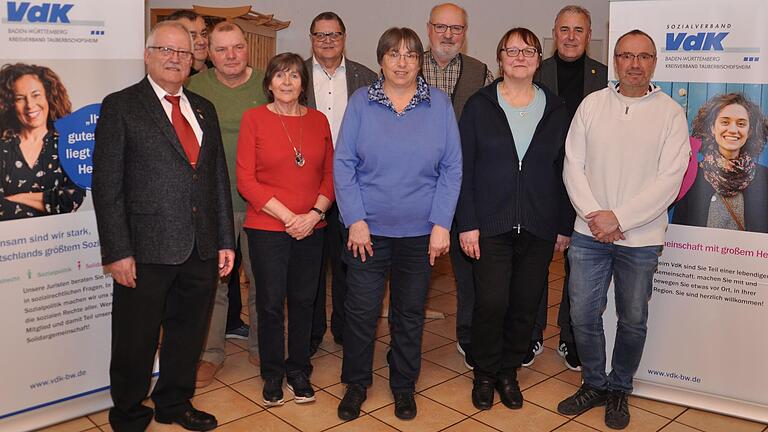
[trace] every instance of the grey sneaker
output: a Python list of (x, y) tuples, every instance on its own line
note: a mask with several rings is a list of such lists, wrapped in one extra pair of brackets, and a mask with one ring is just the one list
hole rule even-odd
[(248, 340), (249, 336), (249, 328), (247, 325), (243, 325), (225, 332), (225, 339), (233, 339)]
[(613, 390), (608, 393), (605, 412), (605, 425), (612, 429), (623, 429), (628, 426), (630, 419), (630, 415), (628, 405), (628, 394), (619, 390)]
[(606, 391), (597, 390), (582, 384), (582, 387), (574, 394), (559, 403), (557, 409), (559, 413), (570, 416), (578, 415), (583, 413), (594, 407), (604, 405), (606, 402)]

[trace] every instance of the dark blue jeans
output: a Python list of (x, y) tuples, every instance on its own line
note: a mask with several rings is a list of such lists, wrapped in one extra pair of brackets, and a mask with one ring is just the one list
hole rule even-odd
[[(258, 314), (258, 341), (261, 375), (264, 379), (280, 378), (301, 373), (309, 374), (311, 370), (309, 353), (313, 311), (322, 254), (323, 236), (323, 229), (317, 230), (307, 238), (297, 241), (284, 232), (276, 232), (246, 228), (256, 292), (256, 306)], [(284, 309), (287, 298), (288, 314), (288, 359), (284, 357), (285, 348)]]
[[(347, 384), (359, 384), (367, 387), (372, 384), (372, 366), (376, 326), (380, 314), (388, 273), (390, 277), (390, 318), (389, 323), (391, 339), (389, 360), (390, 374), (390, 386), (393, 392), (413, 392), (420, 372), (422, 338), (424, 322), (424, 310), (431, 272), (428, 257), (429, 236), (398, 238), (372, 236), (374, 254), (363, 263), (358, 255), (357, 259), (344, 247), (343, 260), (347, 265), (347, 295), (345, 305), (346, 324), (344, 328), (344, 352), (342, 372), (342, 381)], [(345, 229), (344, 240), (345, 246), (349, 232)]]
[[(662, 249), (661, 245), (633, 247), (601, 243), (588, 236), (573, 232), (568, 258), (571, 270), (569, 284), (572, 326), (576, 343), (583, 369), (582, 373), (584, 384), (599, 390), (609, 389), (631, 392), (633, 377), (640, 363), (647, 332), (648, 306), (652, 291), (652, 280)], [(618, 319), (616, 337), (613, 351), (610, 376), (606, 374), (605, 336), (602, 317), (607, 301), (607, 293), (612, 276), (614, 281), (615, 302)]]

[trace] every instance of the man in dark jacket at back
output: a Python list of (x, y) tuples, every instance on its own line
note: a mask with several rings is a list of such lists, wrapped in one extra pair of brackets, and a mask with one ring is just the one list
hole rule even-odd
[[(591, 39), (591, 17), (588, 10), (580, 6), (569, 5), (562, 8), (557, 14), (552, 32), (556, 47), (555, 53), (549, 58), (543, 61), (534, 81), (541, 83), (565, 100), (569, 115), (573, 117), (574, 113), (585, 96), (595, 91), (605, 88), (607, 84), (607, 66), (589, 57), (586, 52)], [(581, 365), (575, 345), (570, 322), (570, 309), (568, 291), (569, 266), (566, 258), (564, 263), (566, 272), (558, 318), (558, 325), (560, 329), (560, 340), (558, 344), (558, 352), (564, 359), (567, 367), (572, 370), (581, 371)], [(535, 356), (543, 352), (543, 332), (547, 324), (548, 291), (545, 289), (531, 339), (531, 347), (522, 365), (529, 366), (534, 362)]]

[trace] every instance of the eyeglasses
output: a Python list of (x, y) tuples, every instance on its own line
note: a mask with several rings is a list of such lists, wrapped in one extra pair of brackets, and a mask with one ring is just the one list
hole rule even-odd
[(615, 57), (621, 60), (628, 62), (632, 62), (636, 58), (642, 62), (647, 62), (655, 58), (655, 54), (646, 53), (642, 53), (636, 54), (628, 52), (622, 53), (615, 53)]
[(161, 58), (168, 58), (173, 56), (173, 54), (177, 54), (180, 60), (189, 60), (192, 56), (193, 53), (191, 51), (181, 50), (177, 50), (173, 48), (169, 47), (153, 46), (149, 46), (148, 49), (156, 49), (160, 54)]
[(329, 37), (331, 41), (338, 41), (344, 36), (344, 32), (315, 32), (310, 35), (319, 41), (326, 41)]
[(404, 53), (399, 53), (395, 51), (391, 51), (385, 54), (385, 58), (391, 63), (398, 63), (401, 57), (405, 59), (406, 63), (410, 64), (414, 64), (418, 62), (419, 58), (420, 57), (418, 53), (412, 51)]
[(499, 52), (504, 52), (507, 56), (513, 58), (518, 57), (521, 52), (524, 57), (530, 58), (535, 56), (535, 55), (539, 54), (537, 49), (530, 47), (521, 49), (512, 47), (510, 48), (501, 48)]
[(456, 35), (460, 35), (464, 33), (466, 26), (464, 25), (450, 25), (435, 23), (430, 22), (429, 24), (433, 26), (435, 32), (440, 33), (445, 33), (449, 28), (451, 34)]

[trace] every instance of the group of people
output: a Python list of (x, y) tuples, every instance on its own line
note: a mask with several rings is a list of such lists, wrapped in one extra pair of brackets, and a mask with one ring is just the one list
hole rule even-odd
[[(105, 98), (95, 135), (93, 193), (104, 266), (114, 279), (110, 423), (115, 431), (143, 431), (152, 419), (197, 431), (216, 428), (216, 418), (191, 406), (195, 387), (208, 386), (223, 363), (229, 304), (241, 295), (226, 282), (227, 275), (243, 266), (249, 279), (249, 345), (251, 362), (260, 367), (265, 406), (283, 405), (283, 380), (297, 403), (314, 402), (311, 359), (326, 331), (326, 262), (330, 262), (332, 296), (331, 335), (343, 348), (342, 382), (347, 386), (337, 414), (344, 421), (357, 418), (370, 386), (376, 327), (389, 280), (389, 382), (398, 419), (416, 417), (415, 386), (419, 376), (426, 298), (434, 259), (449, 252), (457, 283), (457, 347), (475, 373), (471, 399), (477, 409), (491, 409), (497, 391), (504, 406), (516, 410), (524, 405), (516, 371), (540, 354), (546, 317), (548, 267), (555, 251), (567, 252), (567, 274), (558, 322), (562, 331), (558, 350), (570, 368), (583, 371), (583, 386), (557, 407), (563, 415), (576, 415), (605, 404), (605, 424), (619, 430), (629, 423), (628, 395), (643, 351), (653, 276), (663, 244), (668, 207), (676, 199), (691, 154), (684, 110), (651, 82), (657, 53), (653, 39), (636, 29), (618, 39), (613, 56), (618, 83), (609, 86), (606, 67), (585, 54), (591, 35), (590, 12), (579, 6), (566, 6), (556, 16), (553, 32), (557, 52), (544, 61), (540, 39), (525, 27), (506, 31), (496, 47), (499, 78), (483, 63), (461, 52), (468, 27), (466, 11), (451, 3), (432, 8), (427, 26), (429, 50), (412, 29), (392, 27), (382, 34), (375, 50), (381, 76), (343, 55), (347, 33), (341, 17), (324, 11), (310, 23), (311, 58), (285, 52), (271, 58), (264, 72), (248, 67), (248, 46), (242, 28), (225, 20), (207, 31), (202, 18), (191, 13), (155, 25), (147, 39), (144, 57), (149, 75), (140, 82)], [(611, 278), (615, 281), (618, 326), (610, 376), (606, 374), (605, 338), (601, 319)], [(159, 379), (152, 395), (154, 410), (141, 404), (147, 393), (162, 326)], [(723, 154), (727, 161), (706, 164), (750, 165)], [(207, 59), (196, 42), (207, 34)]]

